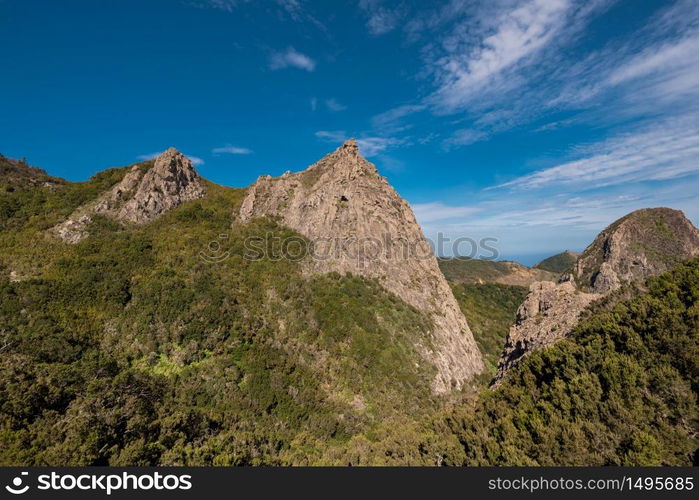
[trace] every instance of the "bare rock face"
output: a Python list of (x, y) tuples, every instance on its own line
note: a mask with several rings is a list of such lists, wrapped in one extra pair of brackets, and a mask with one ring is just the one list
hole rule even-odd
[(537, 350), (551, 346), (571, 333), (584, 309), (594, 300), (602, 296), (599, 294), (580, 292), (572, 281), (557, 283), (549, 281), (535, 282), (530, 286), (528, 295), (518, 309), (514, 325), (510, 329), (498, 366), (493, 385), (498, 385), (512, 367), (518, 363), (527, 355)]
[(240, 210), (240, 218), (243, 223), (257, 216), (279, 216), (284, 224), (307, 237), (313, 243), (307, 271), (311, 273), (337, 272), (354, 274), (377, 279), (385, 288), (430, 317), (433, 323), (433, 332), (426, 332), (425, 339), (415, 339), (427, 360), (439, 371), (432, 387), (436, 393), (446, 393), (483, 371), (482, 358), (466, 321), (409, 206), (377, 171), (375, 166), (360, 156), (356, 141), (350, 140), (306, 170), (298, 173), (285, 173), (281, 178), (261, 177), (250, 188)]
[(146, 170), (140, 165), (133, 165), (121, 181), (94, 201), (79, 208), (65, 221), (52, 229), (53, 233), (68, 243), (76, 243), (88, 236), (86, 229), (95, 214), (102, 214), (126, 223), (145, 224), (185, 202), (203, 197), (205, 193), (205, 189), (190, 160), (174, 148), (170, 148), (157, 157), (152, 168)]
[(559, 283), (539, 282), (532, 284), (528, 295), (518, 310), (515, 324), (511, 328), (499, 364), (493, 385), (499, 384), (511, 368), (533, 351), (550, 346), (571, 333), (578, 321), (582, 312), (592, 301), (602, 297), (628, 283), (663, 273), (682, 261), (699, 255), (699, 232), (681, 211), (664, 208), (652, 208), (635, 211), (616, 221), (600, 233), (578, 259), (571, 273), (562, 277)]
[(573, 268), (572, 277), (581, 288), (598, 293), (605, 293), (619, 288), (620, 284), (643, 279), (669, 270), (682, 261), (699, 254), (699, 232), (681, 211), (665, 208), (649, 208), (633, 212), (615, 222), (601, 232), (578, 260)]

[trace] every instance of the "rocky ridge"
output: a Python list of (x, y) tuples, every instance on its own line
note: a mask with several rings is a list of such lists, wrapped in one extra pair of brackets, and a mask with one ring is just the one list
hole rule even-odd
[(52, 228), (52, 233), (69, 243), (76, 243), (88, 236), (87, 227), (95, 215), (102, 214), (124, 223), (145, 224), (185, 202), (203, 197), (206, 191), (201, 179), (189, 159), (174, 148), (169, 148), (155, 159), (152, 168), (146, 168), (142, 165), (135, 165), (131, 167), (121, 181), (95, 200), (77, 209), (63, 222)]
[(458, 257), (456, 258), (442, 258), (438, 259), (439, 266), (448, 281), (455, 283), (482, 284), (487, 283), (496, 283), (506, 285), (527, 287), (537, 281), (547, 281), (556, 280), (561, 274), (542, 269), (528, 267), (512, 261), (498, 261)]
[(50, 176), (43, 170), (29, 165), (24, 160), (17, 160), (6, 157), (0, 153), (0, 188), (5, 192), (12, 192), (17, 189), (36, 187), (56, 187), (66, 182), (62, 179)]
[(511, 328), (501, 357), (493, 384), (498, 385), (512, 367), (533, 351), (550, 346), (571, 333), (583, 311), (592, 301), (602, 297), (628, 283), (663, 273), (682, 261), (699, 255), (699, 232), (681, 211), (665, 208), (650, 208), (635, 211), (614, 222), (599, 234), (578, 259), (571, 272), (564, 274), (558, 283), (547, 281), (533, 283), (527, 296), (517, 312), (515, 323)]
[(302, 172), (285, 174), (278, 178), (263, 176), (250, 187), (241, 207), (239, 217), (243, 223), (260, 216), (277, 216), (286, 225), (308, 238), (312, 245), (312, 258), (308, 259), (307, 273), (350, 273), (376, 279), (389, 291), (430, 317), (434, 330), (416, 341), (426, 360), (436, 367), (437, 375), (432, 386), (435, 393), (447, 393), (483, 370), (482, 358), (469, 327), (409, 206), (377, 171), (375, 166), (362, 157), (354, 140), (349, 140), (336, 150)]

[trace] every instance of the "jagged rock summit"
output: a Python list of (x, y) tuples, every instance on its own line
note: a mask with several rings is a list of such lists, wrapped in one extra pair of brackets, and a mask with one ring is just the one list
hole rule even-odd
[(577, 261), (570, 276), (582, 290), (598, 293), (605, 293), (617, 289), (621, 284), (642, 279), (668, 271), (683, 260), (688, 259), (699, 253), (699, 232), (681, 211), (662, 207), (637, 210), (618, 220), (602, 231)]
[(626, 284), (663, 273), (683, 261), (699, 255), (699, 232), (681, 211), (661, 207), (637, 210), (614, 222), (600, 233), (577, 260), (571, 272), (565, 274), (558, 283), (550, 282), (538, 282), (531, 285), (529, 293), (517, 312), (515, 323), (510, 329), (493, 384), (497, 385), (507, 374), (509, 370), (531, 352), (551, 345), (570, 334), (577, 323), (583, 310), (594, 300), (600, 298)]
[(324, 273), (328, 272), (351, 273), (376, 279), (388, 290), (430, 317), (433, 324), (433, 332), (426, 332), (425, 339), (415, 339), (426, 360), (434, 365), (438, 371), (432, 387), (436, 393), (446, 393), (483, 371), (482, 358), (468, 325), (409, 206), (377, 171), (375, 166), (360, 155), (356, 141), (350, 140), (302, 172), (285, 174), (278, 178), (262, 176), (249, 188), (239, 214), (242, 223), (259, 216), (279, 216), (284, 224), (307, 237), (311, 242), (313, 251), (306, 271), (310, 273)]
[(189, 159), (174, 148), (171, 147), (156, 158), (152, 167), (148, 168), (141, 163), (131, 167), (121, 181), (95, 200), (79, 208), (65, 221), (53, 228), (53, 234), (70, 243), (77, 243), (88, 235), (86, 229), (95, 214), (106, 215), (124, 223), (145, 224), (185, 202), (203, 197), (206, 191), (200, 178)]

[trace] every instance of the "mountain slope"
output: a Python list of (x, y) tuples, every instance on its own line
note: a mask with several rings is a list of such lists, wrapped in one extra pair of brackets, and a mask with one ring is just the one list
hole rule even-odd
[[(230, 225), (246, 194), (245, 190), (226, 188), (202, 181), (204, 197), (179, 204), (145, 224), (123, 223), (110, 214), (92, 213), (81, 240), (72, 244), (51, 236), (49, 230), (78, 210), (112, 192), (134, 168), (103, 171), (88, 182), (26, 188), (0, 194), (17, 208), (0, 219), (0, 430), (0, 460), (3, 465), (130, 465), (329, 464), (434, 463), (434, 455), (420, 443), (454, 442), (448, 436), (433, 434), (426, 422), (442, 404), (431, 392), (437, 369), (425, 361), (418, 341), (432, 326), (432, 318), (388, 291), (375, 279), (333, 273), (307, 274), (308, 262), (294, 258), (277, 245), (282, 241), (308, 241), (299, 234), (264, 216)], [(265, 241), (262, 258), (249, 258), (249, 241)]]
[(681, 261), (699, 255), (699, 232), (681, 212), (665, 208), (654, 208), (635, 211), (611, 224), (587, 247), (570, 272), (562, 277), (559, 283), (539, 282), (531, 285), (529, 294), (518, 310), (515, 323), (511, 329), (500, 359), (494, 383), (499, 383), (512, 367), (533, 351), (549, 346), (570, 334), (581, 314), (592, 302), (627, 283), (659, 274)]
[(145, 162), (131, 166), (123, 177), (116, 185), (96, 199), (76, 209), (72, 215), (51, 230), (55, 235), (69, 243), (76, 243), (88, 236), (86, 229), (95, 215), (103, 215), (125, 223), (142, 224), (150, 222), (166, 212), (185, 202), (200, 198), (205, 194), (205, 189), (190, 160), (173, 148), (169, 148), (153, 161)]
[(496, 390), (482, 395), (474, 407), (460, 406), (448, 416), (447, 422), (462, 444), (465, 455), (445, 456), (445, 463), (476, 465), (546, 465), (550, 466), (609, 465), (696, 465), (699, 429), (699, 412), (697, 406), (699, 382), (699, 261), (695, 259), (659, 277), (650, 278), (645, 286), (629, 286), (609, 295), (589, 309), (570, 337), (551, 347), (533, 353), (516, 366)]
[(523, 287), (491, 283), (479, 284), (457, 283), (451, 285), (454, 295), (463, 313), (467, 317), (475, 339), (482, 353), (486, 366), (486, 375), (490, 380), (495, 374), (498, 361), (517, 310), (527, 294), (527, 289)]
[(350, 273), (375, 279), (387, 290), (427, 315), (431, 320), (432, 326), (415, 339), (426, 361), (438, 369), (433, 386), (436, 393), (446, 393), (459, 388), (483, 370), (482, 358), (468, 325), (409, 206), (377, 171), (375, 167), (361, 156), (355, 141), (350, 140), (306, 170), (295, 174), (288, 173), (279, 178), (262, 177), (250, 187), (240, 210), (240, 220), (245, 222), (261, 216), (279, 217), (283, 224), (297, 231), (311, 240), (312, 257), (309, 261), (307, 269), (310, 274), (331, 272)]
[(598, 293), (604, 293), (618, 288), (621, 284), (655, 275), (668, 270), (683, 260), (699, 254), (699, 231), (680, 211), (662, 207), (638, 210), (616, 221), (604, 230), (581, 255), (572, 271), (572, 277), (582, 290)]
[(573, 252), (569, 250), (565, 251), (547, 258), (535, 265), (534, 268), (548, 271), (556, 273), (562, 273), (571, 269), (579, 257), (579, 253)]
[(490, 283), (496, 283), (513, 286), (523, 286), (528, 287), (532, 282), (557, 279), (559, 274), (542, 269), (530, 268), (512, 261), (496, 261), (458, 257), (456, 258), (442, 258), (438, 259), (439, 266), (446, 279), (454, 283), (473, 283), (477, 284)]
[(23, 160), (15, 160), (4, 156), (0, 154), (0, 192), (11, 192), (16, 189), (43, 185), (45, 187), (64, 183), (65, 181), (61, 179), (49, 176), (45, 171), (35, 167), (30, 166)]

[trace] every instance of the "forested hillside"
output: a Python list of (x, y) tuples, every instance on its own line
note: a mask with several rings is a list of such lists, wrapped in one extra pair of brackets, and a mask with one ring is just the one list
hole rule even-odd
[(462, 406), (454, 410), (447, 420), (464, 447), (465, 457), (455, 456), (454, 464), (488, 465), (696, 465), (698, 441), (697, 391), (699, 387), (699, 260), (695, 259), (661, 276), (649, 279), (646, 286), (626, 287), (594, 305), (569, 338), (548, 349), (533, 353), (515, 368), (498, 389), (484, 392), (473, 407)]

